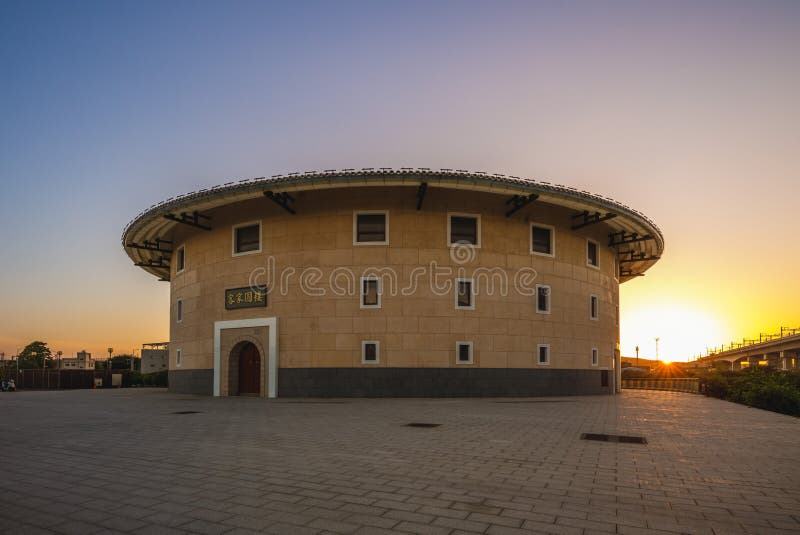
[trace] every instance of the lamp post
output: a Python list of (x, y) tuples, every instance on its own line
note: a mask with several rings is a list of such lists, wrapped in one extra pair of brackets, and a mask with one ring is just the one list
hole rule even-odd
[(57, 387), (60, 391), (61, 376), (62, 360), (62, 351), (58, 350), (56, 353), (58, 360), (58, 371), (57, 369), (58, 376), (57, 383)]
[(658, 345), (660, 339), (659, 337), (655, 337), (655, 342), (656, 358), (657, 362), (659, 360), (659, 356)]
[(637, 369), (639, 367), (638, 363), (639, 355), (639, 346), (637, 345), (635, 346), (636, 358), (636, 365)]
[(109, 387), (113, 386), (112, 385), (112, 378), (111, 367), (112, 363), (111, 358), (112, 358), (113, 348), (108, 346), (107, 350), (109, 355), (107, 362), (107, 372), (109, 383)]

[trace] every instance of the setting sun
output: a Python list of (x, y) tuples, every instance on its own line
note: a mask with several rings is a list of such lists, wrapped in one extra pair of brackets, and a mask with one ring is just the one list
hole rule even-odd
[[(725, 330), (714, 312), (699, 304), (695, 305), (671, 303), (647, 303), (623, 284), (621, 291), (624, 313), (621, 324), (621, 351), (624, 356), (634, 356), (638, 344), (640, 356), (648, 358), (658, 358), (666, 364), (679, 360), (684, 361), (690, 356), (705, 352), (705, 347), (724, 338)], [(658, 338), (658, 348), (656, 351), (656, 338)]]

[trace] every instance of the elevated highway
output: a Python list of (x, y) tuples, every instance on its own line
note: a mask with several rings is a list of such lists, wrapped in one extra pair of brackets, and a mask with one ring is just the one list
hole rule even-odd
[(745, 341), (741, 344), (732, 344), (731, 348), (713, 352), (691, 363), (696, 367), (711, 367), (725, 362), (733, 370), (739, 370), (747, 366), (765, 365), (785, 370), (795, 370), (800, 369), (800, 332), (796, 329), (782, 331), (780, 335), (773, 335), (762, 341)]

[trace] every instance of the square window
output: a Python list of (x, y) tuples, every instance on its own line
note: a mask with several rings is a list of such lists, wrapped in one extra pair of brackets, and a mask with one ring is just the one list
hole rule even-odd
[(182, 322), (183, 316), (183, 303), (182, 299), (178, 299), (176, 303), (176, 320), (178, 323)]
[(379, 341), (362, 341), (362, 364), (374, 364), (379, 362)]
[(259, 221), (255, 223), (247, 223), (233, 227), (233, 256), (239, 255), (257, 253), (261, 251), (261, 225)]
[(388, 216), (387, 212), (358, 212), (354, 214), (354, 244), (379, 244), (383, 245), (388, 244)]
[(448, 223), (449, 245), (464, 244), (470, 244), (476, 246), (480, 246), (480, 219), (478, 215), (457, 214), (459, 215), (449, 214)]
[(531, 224), (531, 252), (534, 254), (553, 257), (554, 255), (554, 227), (536, 224)]
[(176, 251), (176, 273), (180, 273), (184, 271), (185, 267), (185, 246), (181, 245)]
[(599, 306), (598, 297), (595, 295), (590, 295), (590, 320), (599, 320), (599, 312), (598, 308)]
[(551, 290), (549, 286), (543, 285), (536, 285), (536, 312), (542, 314), (550, 314), (550, 294)]
[(381, 308), (381, 280), (377, 278), (363, 277), (361, 280), (361, 308)]
[(474, 309), (474, 304), (473, 281), (470, 279), (456, 279), (456, 309)]
[(599, 267), (599, 254), (598, 243), (591, 240), (587, 240), (587, 265), (597, 268)]
[(547, 344), (539, 344), (537, 347), (537, 363), (540, 365), (550, 365), (550, 346)]
[(456, 343), (456, 360), (457, 364), (473, 364), (473, 343), (466, 341), (460, 341)]
[(599, 353), (597, 348), (592, 348), (591, 351), (591, 365), (594, 366), (598, 366), (599, 362)]

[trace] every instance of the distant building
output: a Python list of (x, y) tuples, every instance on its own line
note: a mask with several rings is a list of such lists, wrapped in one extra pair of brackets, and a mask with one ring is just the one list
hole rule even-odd
[(141, 373), (151, 373), (168, 370), (169, 351), (167, 342), (160, 343), (151, 343), (143, 344), (141, 351)]
[(95, 368), (94, 361), (91, 356), (92, 355), (84, 350), (79, 352), (75, 358), (62, 358), (60, 361), (60, 365), (61, 369), (69, 369), (92, 370)]

